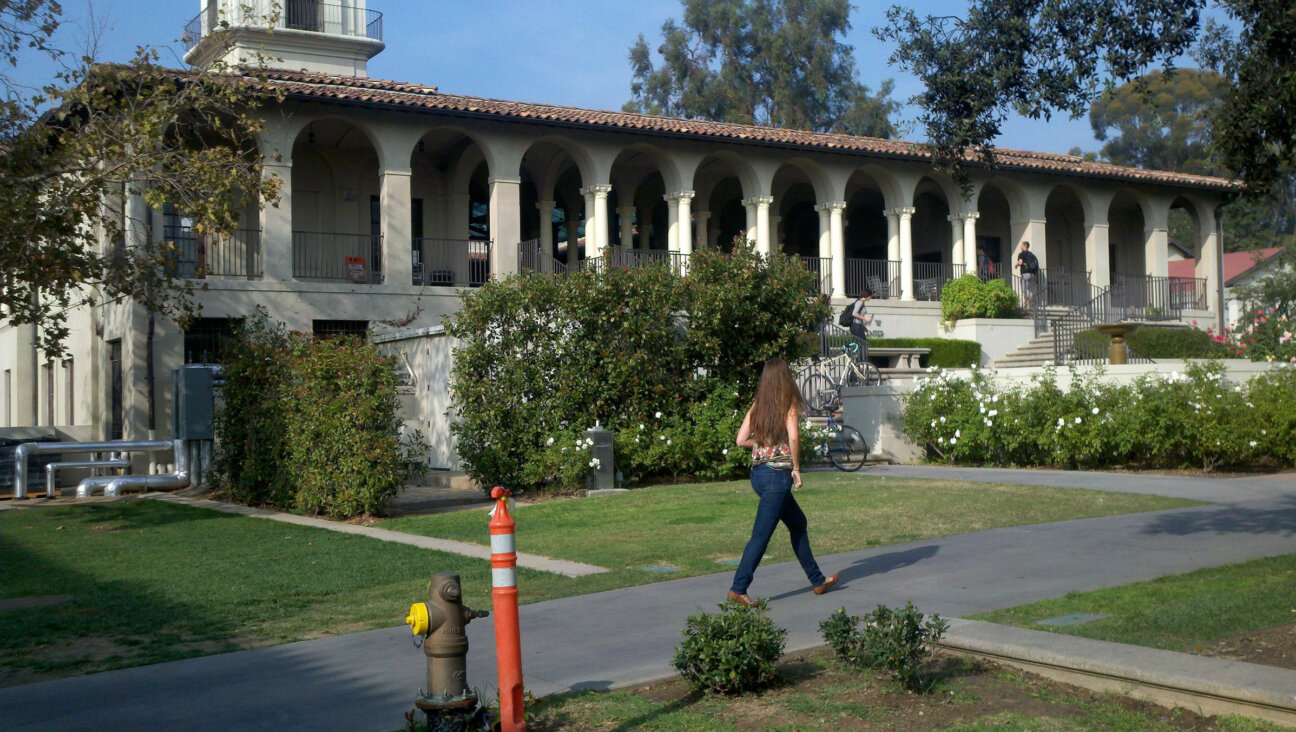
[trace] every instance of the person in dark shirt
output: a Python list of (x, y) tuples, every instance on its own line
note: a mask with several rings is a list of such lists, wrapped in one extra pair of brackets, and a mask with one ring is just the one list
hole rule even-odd
[(1037, 257), (1031, 252), (1029, 242), (1022, 242), (1016, 265), (1020, 272), (1025, 293), (1028, 307), (1033, 306), (1036, 298), (1038, 284), (1039, 266)]

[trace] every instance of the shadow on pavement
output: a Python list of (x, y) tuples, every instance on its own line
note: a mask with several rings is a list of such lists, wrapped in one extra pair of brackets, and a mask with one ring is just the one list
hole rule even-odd
[[(883, 574), (912, 565), (936, 555), (940, 549), (940, 545), (929, 545), (906, 550), (890, 552), (866, 558), (855, 562), (843, 569), (839, 570), (840, 579), (836, 589), (847, 587), (851, 580), (861, 579), (878, 574)], [(768, 597), (771, 602), (812, 591), (808, 586), (799, 589)], [(834, 571), (828, 567), (821, 567), (830, 576)]]
[(1270, 534), (1289, 536), (1296, 534), (1296, 496), (1285, 496), (1278, 505), (1270, 504), (1264, 508), (1253, 508), (1242, 506), (1220, 506), (1206, 509), (1178, 511), (1160, 514), (1142, 530), (1144, 534), (1158, 534), (1185, 535), (1204, 532), (1227, 533)]

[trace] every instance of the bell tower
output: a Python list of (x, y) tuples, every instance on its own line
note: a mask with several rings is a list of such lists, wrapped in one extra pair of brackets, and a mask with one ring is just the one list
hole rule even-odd
[(184, 60), (194, 66), (205, 67), (219, 61), (234, 65), (250, 65), (262, 62), (267, 68), (367, 77), (367, 61), (385, 48), (382, 38), (382, 14), (366, 8), (366, 0), (200, 0), (201, 11), (186, 27), (184, 38), (187, 48)]

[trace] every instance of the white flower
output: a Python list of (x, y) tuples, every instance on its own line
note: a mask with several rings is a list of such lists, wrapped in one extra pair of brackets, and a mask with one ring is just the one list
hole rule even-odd
[(662, 416), (662, 412), (658, 411), (657, 413), (656, 411), (655, 418), (656, 418), (660, 419)]
[(728, 451), (727, 448), (722, 450), (722, 455), (723, 455), (727, 456)]
[(984, 424), (988, 427), (993, 427), (993, 422), (989, 419), (984, 419)]
[(1267, 435), (1267, 430), (1263, 429), (1261, 431), (1262, 435)]
[(998, 412), (998, 410), (991, 409), (988, 413), (988, 417), (994, 418), (993, 417), (997, 416)]
[(939, 420), (942, 424), (946, 423), (946, 418), (945, 416), (941, 416)]
[(956, 429), (955, 435), (956, 439), (957, 437), (961, 437), (961, 431), (960, 429)]
[(1059, 417), (1057, 424), (1058, 428), (1064, 425), (1064, 418)]
[(634, 439), (634, 442), (637, 443), (639, 442), (639, 438), (637, 435)]
[(640, 424), (639, 426), (639, 430), (641, 430), (645, 429), (645, 425), (644, 424)]
[(996, 394), (992, 397), (992, 402), (993, 402), (997, 403), (999, 400), (999, 396), (1000, 395)]
[(1258, 443), (1254, 440), (1249, 442), (1249, 446), (1254, 448), (1255, 447), (1256, 447)]
[(586, 444), (590, 446), (594, 446), (594, 441), (590, 438), (586, 438)]
[(669, 439), (667, 439), (666, 444), (669, 445), (671, 444), (671, 440)]
[(1074, 419), (1076, 425), (1077, 424), (1081, 424), (1082, 422), (1082, 418), (1078, 416)]
[(546, 444), (548, 445), (552, 445), (555, 441), (553, 437), (549, 437)]
[(1098, 415), (1100, 411), (1098, 407), (1094, 407), (1092, 410), (1092, 414), (1094, 415)]
[(663, 435), (659, 435), (659, 440), (666, 440), (666, 437)]
[(957, 439), (955, 438), (951, 438), (950, 440), (950, 444), (953, 445), (957, 443)]
[(932, 420), (931, 425), (931, 427), (935, 427), (937, 423), (936, 420)]

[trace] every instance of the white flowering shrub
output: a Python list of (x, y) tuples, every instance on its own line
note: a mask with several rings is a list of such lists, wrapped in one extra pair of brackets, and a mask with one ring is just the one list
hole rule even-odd
[(1207, 470), (1229, 467), (1292, 466), (1296, 458), (1296, 369), (1279, 369), (1244, 385), (1228, 381), (1219, 362), (1190, 363), (1186, 373), (1147, 374), (1129, 386), (1104, 381), (1101, 369), (1083, 375), (1072, 369), (1072, 387), (1065, 392), (1058, 387), (1055, 368), (1047, 367), (1028, 384), (998, 384), (976, 369), (966, 379), (934, 368), (905, 400), (904, 432), (937, 459), (955, 464), (998, 465), (1052, 465), (1076, 468), (1123, 466), (1152, 468), (1197, 467)]

